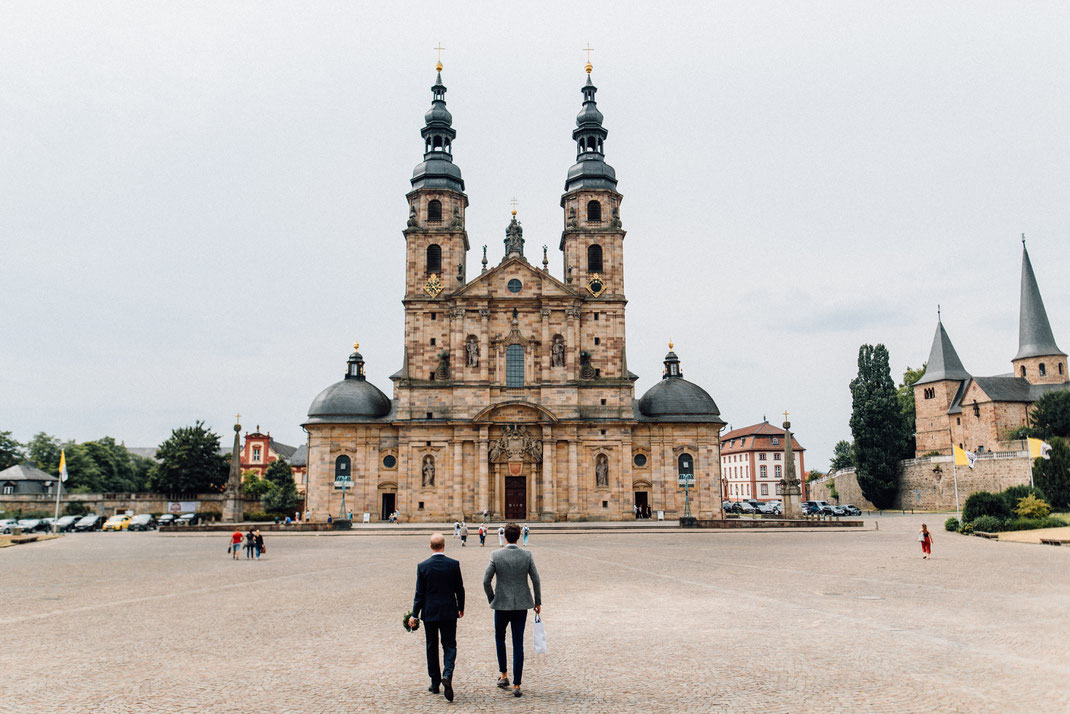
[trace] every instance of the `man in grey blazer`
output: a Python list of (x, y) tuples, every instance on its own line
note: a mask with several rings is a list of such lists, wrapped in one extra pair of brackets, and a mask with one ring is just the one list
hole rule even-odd
[[(523, 645), (527, 610), (533, 608), (536, 613), (541, 613), (541, 584), (532, 554), (516, 545), (521, 533), (520, 527), (513, 522), (504, 527), (507, 546), (493, 552), (484, 577), (484, 588), (494, 613), (494, 619), (497, 659), (501, 675), (496, 685), (507, 690), (510, 684), (507, 672), (505, 633), (507, 625), (511, 629), (513, 649), (513, 695), (520, 698), (524, 653)], [(529, 576), (534, 593), (534, 599), (528, 585)], [(497, 578), (496, 589), (492, 587), (492, 581)]]

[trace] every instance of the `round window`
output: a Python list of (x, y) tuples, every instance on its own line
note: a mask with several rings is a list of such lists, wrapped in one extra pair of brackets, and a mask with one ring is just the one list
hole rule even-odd
[(646, 454), (639, 453), (634, 456), (633, 461), (634, 465), (638, 467), (642, 467), (646, 465), (647, 461)]
[(510, 292), (515, 293), (519, 293), (522, 288), (522, 282), (518, 279), (514, 278), (507, 283), (507, 287)]
[(392, 455), (386, 455), (383, 460), (383, 465), (387, 468), (394, 468), (396, 465), (396, 457)]

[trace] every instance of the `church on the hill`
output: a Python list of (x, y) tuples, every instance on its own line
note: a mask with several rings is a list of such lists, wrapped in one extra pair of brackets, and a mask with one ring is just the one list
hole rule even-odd
[(624, 245), (621, 206), (614, 169), (604, 160), (606, 136), (588, 65), (582, 105), (573, 133), (578, 159), (568, 171), (561, 203), (564, 275), (551, 275), (546, 254), (529, 256), (516, 210), (505, 231), (503, 258), (490, 268), (485, 246), (479, 271), (469, 278), (469, 238), (464, 225), (468, 200), (460, 168), (453, 161), (454, 130), (439, 69), (423, 130), (424, 160), (414, 169), (408, 201), (404, 292), (405, 338), (403, 365), (393, 376), (393, 399), (365, 379), (365, 357), (357, 350), (350, 355), (344, 378), (319, 393), (308, 410), (308, 506), (319, 519), (345, 511), (381, 520), (397, 509), (403, 520), (442, 521), (487, 517), (522, 521), (632, 518), (637, 506), (673, 519), (684, 513), (686, 481), (692, 512), (698, 518), (720, 517), (720, 415), (714, 400), (700, 387), (684, 379), (680, 360), (670, 346), (661, 380), (636, 401), (634, 395), (635, 374), (628, 369), (625, 322)]

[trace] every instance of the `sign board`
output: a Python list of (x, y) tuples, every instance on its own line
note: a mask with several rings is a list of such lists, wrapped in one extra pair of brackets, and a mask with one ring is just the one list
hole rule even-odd
[(686, 485), (690, 486), (694, 486), (695, 478), (693, 474), (680, 474), (678, 477), (678, 485), (682, 487)]
[(352, 486), (352, 478), (347, 474), (339, 474), (335, 476), (334, 487), (336, 490), (345, 489), (350, 489)]
[(657, 513), (657, 520), (660, 521), (664, 521), (664, 511), (662, 510), (658, 510)]
[(363, 513), (362, 522), (365, 523), (370, 523), (370, 513), (366, 512)]
[(167, 508), (167, 512), (176, 515), (184, 513), (195, 512), (199, 511), (199, 501), (187, 501), (185, 502), (168, 502)]

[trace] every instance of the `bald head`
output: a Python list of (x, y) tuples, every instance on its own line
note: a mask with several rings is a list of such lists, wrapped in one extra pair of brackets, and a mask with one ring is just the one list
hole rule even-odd
[(443, 535), (439, 533), (433, 533), (430, 538), (430, 547), (433, 552), (443, 552), (445, 545), (445, 539)]

